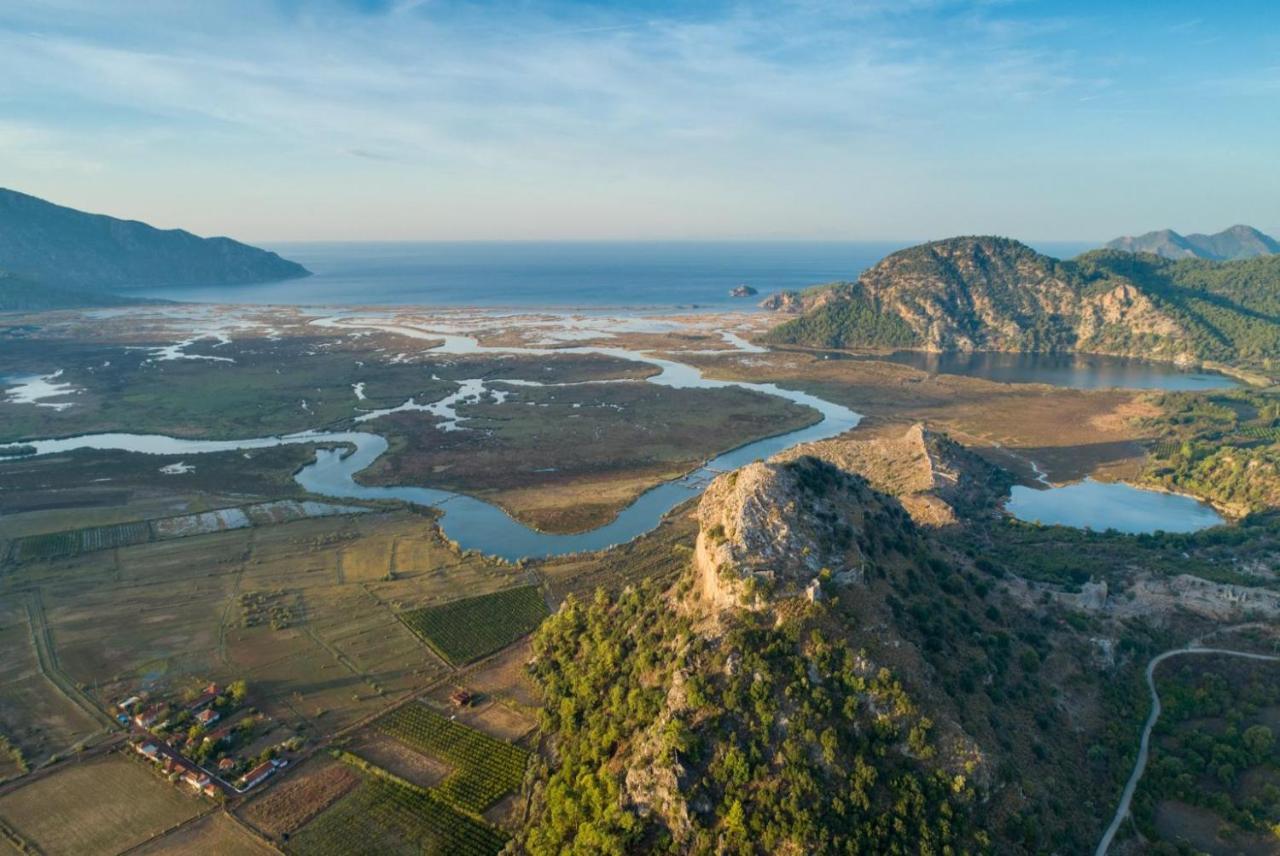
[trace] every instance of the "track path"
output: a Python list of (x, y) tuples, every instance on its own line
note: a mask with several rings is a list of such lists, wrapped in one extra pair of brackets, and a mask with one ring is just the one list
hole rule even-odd
[(1152, 705), (1141, 736), (1139, 751), (1134, 767), (1122, 793), (1121, 799), (1111, 823), (1104, 834), (1095, 852), (1095, 856), (1105, 856), (1122, 823), (1129, 814), (1132, 800), (1148, 760), (1151, 734), (1161, 712), (1161, 705), (1154, 678), (1155, 669), (1167, 659), (1185, 655), (1212, 655), (1231, 656), (1254, 660), (1280, 662), (1280, 656), (1266, 655), (1220, 648), (1202, 647), (1194, 643), (1186, 647), (1166, 651), (1154, 657), (1147, 665), (1145, 676), (1151, 699)]

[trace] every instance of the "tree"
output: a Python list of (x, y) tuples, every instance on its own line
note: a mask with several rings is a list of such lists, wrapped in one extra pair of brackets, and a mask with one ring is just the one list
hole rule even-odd
[(244, 702), (247, 695), (247, 683), (243, 680), (238, 680), (231, 683), (227, 688), (227, 692), (233, 702), (238, 705)]
[(1261, 762), (1269, 755), (1274, 746), (1275, 741), (1273, 733), (1269, 727), (1260, 724), (1252, 726), (1245, 730), (1242, 736), (1243, 743), (1252, 755), (1255, 762)]

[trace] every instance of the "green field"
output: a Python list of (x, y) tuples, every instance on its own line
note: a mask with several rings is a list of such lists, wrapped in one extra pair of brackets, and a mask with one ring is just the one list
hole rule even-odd
[(524, 586), (490, 594), (456, 600), (442, 605), (426, 607), (401, 613), (401, 617), (407, 626), (454, 665), (465, 664), (501, 649), (535, 629), (548, 614), (543, 597), (537, 586)]
[(379, 719), (376, 725), (379, 729), (416, 750), (450, 763), (455, 769), (436, 790), (439, 795), (461, 809), (475, 813), (483, 811), (504, 795), (520, 787), (530, 754), (509, 743), (496, 739), (442, 716), (420, 704), (408, 704)]
[(505, 843), (505, 838), (486, 824), (460, 813), (428, 791), (376, 776), (372, 776), (291, 837), (287, 849), (302, 856), (333, 856), (353, 854), (438, 854), (442, 856), (490, 856), (499, 852)]

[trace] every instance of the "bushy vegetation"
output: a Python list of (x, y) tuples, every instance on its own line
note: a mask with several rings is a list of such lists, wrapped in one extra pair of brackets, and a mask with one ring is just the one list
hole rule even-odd
[[(962, 333), (980, 348), (1037, 352), (1064, 351), (1086, 346), (1091, 351), (1141, 356), (1162, 353), (1167, 358), (1186, 352), (1202, 360), (1272, 369), (1280, 353), (1280, 255), (1234, 261), (1176, 260), (1115, 250), (1097, 250), (1067, 261), (1052, 259), (1008, 238), (955, 238), (910, 248), (892, 254), (853, 284), (835, 284), (831, 298), (769, 332), (768, 341), (832, 348), (904, 348), (921, 344), (920, 333), (902, 318), (903, 307), (911, 306), (913, 315)], [(1179, 328), (1174, 333), (1123, 322), (1084, 325), (1087, 300), (1128, 285), (1148, 299)], [(1067, 311), (1045, 312), (1033, 296), (1049, 282)], [(897, 303), (880, 305), (890, 291), (897, 294)]]
[(1241, 389), (1214, 393), (1166, 393), (1153, 399), (1160, 414), (1146, 420), (1143, 427), (1157, 436), (1145, 475), (1147, 481), (1167, 488), (1203, 497), (1240, 515), (1280, 508), (1280, 400), (1272, 392)]
[(541, 591), (535, 586), (524, 586), (405, 612), (401, 616), (406, 625), (454, 665), (465, 664), (501, 649), (536, 628), (548, 614)]
[(1280, 666), (1270, 662), (1202, 662), (1177, 659), (1163, 666), (1156, 679), (1163, 709), (1153, 735), (1151, 756), (1135, 798), (1134, 815), (1145, 836), (1154, 840), (1160, 837), (1154, 823), (1155, 806), (1163, 800), (1175, 800), (1209, 809), (1234, 829), (1261, 834), (1280, 848), (1280, 755), (1272, 728), (1261, 720), (1280, 705)]
[(968, 820), (974, 792), (962, 773), (948, 774), (935, 764), (932, 726), (888, 669), (872, 669), (844, 642), (828, 640), (798, 616), (782, 622), (736, 623), (715, 643), (693, 632), (687, 620), (667, 606), (661, 591), (646, 585), (611, 600), (600, 592), (589, 606), (570, 599), (536, 634), (534, 672), (546, 695), (542, 727), (553, 737), (555, 762), (521, 842), (531, 853), (734, 852), (797, 852), (958, 853), (989, 849), (987, 839)]
[(379, 729), (417, 751), (449, 763), (454, 770), (435, 790), (439, 796), (461, 809), (473, 813), (482, 812), (504, 795), (520, 788), (529, 759), (529, 753), (509, 743), (496, 739), (442, 716), (420, 704), (412, 703), (401, 707), (376, 722)]
[(833, 286), (839, 298), (774, 328), (763, 337), (768, 342), (802, 344), (814, 347), (841, 348), (909, 348), (919, 343), (918, 337), (908, 324), (895, 314), (885, 312), (868, 299), (857, 285), (839, 284)]

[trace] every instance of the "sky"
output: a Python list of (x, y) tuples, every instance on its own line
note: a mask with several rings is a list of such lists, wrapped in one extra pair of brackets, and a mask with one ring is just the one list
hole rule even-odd
[(246, 240), (729, 239), (913, 240), (992, 232), (1028, 240), (1097, 240), (1159, 228), (1211, 232), (1241, 221), (1280, 232), (1280, 2), (859, 0), (775, 2), (448, 2), (444, 0), (26, 0), (0, 4), (0, 184), (74, 207)]

